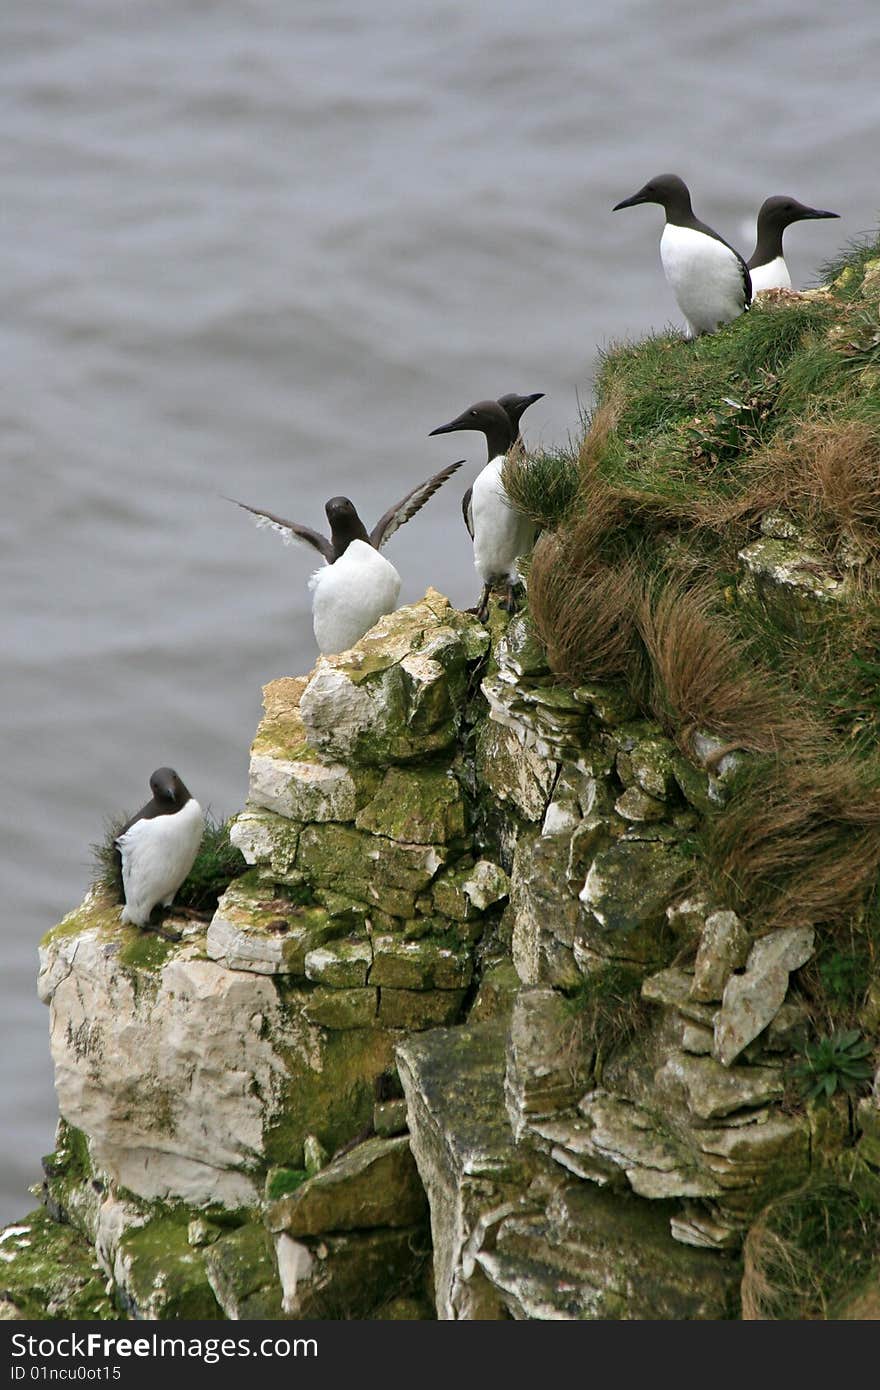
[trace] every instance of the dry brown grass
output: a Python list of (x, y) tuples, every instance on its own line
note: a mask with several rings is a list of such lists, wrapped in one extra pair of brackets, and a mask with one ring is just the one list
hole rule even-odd
[(723, 812), (708, 824), (708, 854), (715, 871), (732, 886), (739, 906), (748, 910), (754, 923), (780, 927), (822, 924), (830, 929), (846, 921), (860, 908), (874, 888), (880, 871), (880, 788), (870, 780), (877, 775), (863, 764), (839, 759), (835, 761), (766, 761), (752, 769), (751, 777)]
[(646, 590), (639, 601), (636, 621), (651, 664), (651, 709), (656, 716), (689, 752), (689, 736), (698, 729), (715, 735), (734, 747), (756, 752), (777, 751), (784, 742), (805, 737), (806, 721), (788, 709), (773, 681), (750, 661), (743, 643), (733, 631), (731, 622), (718, 612), (716, 591), (707, 583), (688, 584), (683, 578), (668, 578)]
[(835, 1307), (870, 1274), (877, 1252), (878, 1182), (864, 1169), (860, 1174), (857, 1162), (840, 1168), (839, 1177), (816, 1178), (771, 1202), (754, 1222), (744, 1241), (741, 1292), (743, 1320), (821, 1320), (835, 1317)]
[(772, 1229), (765, 1211), (748, 1230), (743, 1249), (743, 1275), (741, 1283), (742, 1320), (786, 1320), (790, 1315), (793, 1304), (802, 1308), (811, 1302), (813, 1293), (809, 1258), (798, 1246)]
[(778, 439), (752, 457), (750, 471), (752, 478), (742, 497), (727, 505), (725, 520), (729, 521), (778, 506), (788, 510), (833, 551), (843, 540), (852, 542), (875, 558), (880, 552), (880, 434), (863, 420), (811, 420), (805, 421), (792, 437)]
[(622, 680), (632, 687), (644, 662), (634, 618), (640, 590), (635, 564), (625, 561), (612, 567), (578, 545), (579, 526), (543, 536), (534, 550), (529, 579), (530, 613), (535, 630), (546, 648), (549, 665), (555, 673), (572, 682)]

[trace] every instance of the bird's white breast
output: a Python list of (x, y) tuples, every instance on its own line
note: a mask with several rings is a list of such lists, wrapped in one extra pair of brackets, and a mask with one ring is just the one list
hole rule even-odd
[(159, 903), (167, 904), (181, 885), (192, 867), (202, 839), (204, 820), (202, 808), (194, 798), (190, 798), (182, 809), (175, 813), (138, 821), (117, 840), (121, 856), (126, 905), (122, 913), (122, 921), (145, 925), (153, 908)]
[(499, 455), (488, 463), (478, 476), (473, 485), (471, 500), (475, 567), (485, 582), (506, 578), (513, 582), (519, 577), (516, 562), (518, 557), (528, 552), (534, 542), (535, 526), (513, 507), (503, 486), (502, 477), (505, 455)]
[(318, 570), (310, 577), (309, 586), (312, 591), (313, 627), (319, 650), (324, 654), (338, 653), (351, 647), (385, 614), (393, 611), (396, 606), (402, 580), (395, 567), (370, 544), (355, 539), (335, 563)]
[(742, 268), (735, 253), (717, 239), (699, 231), (667, 223), (661, 236), (660, 251), (663, 270), (681, 309), (695, 333), (713, 332), (721, 325), (739, 316), (746, 307)]
[(775, 288), (791, 289), (792, 281), (784, 258), (781, 254), (773, 260), (761, 266), (756, 267), (750, 270), (753, 292), (755, 294), (768, 289)]

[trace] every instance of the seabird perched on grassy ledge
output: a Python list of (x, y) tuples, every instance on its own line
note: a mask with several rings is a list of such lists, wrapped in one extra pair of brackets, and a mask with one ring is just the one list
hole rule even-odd
[(795, 221), (838, 218), (839, 214), (809, 207), (786, 195), (775, 195), (765, 200), (759, 211), (757, 221), (757, 238), (754, 252), (747, 262), (751, 277), (753, 294), (772, 288), (791, 289), (791, 277), (783, 255), (782, 237), (785, 229)]
[(694, 336), (712, 332), (739, 316), (751, 303), (752, 287), (749, 269), (740, 254), (716, 232), (698, 219), (692, 209), (690, 192), (681, 178), (673, 174), (663, 174), (652, 179), (635, 194), (615, 205), (614, 211), (652, 201), (664, 207), (666, 221), (660, 243), (661, 261), (665, 275)]
[(494, 585), (503, 583), (507, 591), (501, 605), (509, 612), (515, 611), (514, 589), (520, 578), (517, 562), (534, 544), (536, 529), (534, 523), (514, 508), (503, 486), (502, 473), (507, 454), (517, 440), (519, 415), (543, 393), (529, 398), (516, 397), (517, 401), (525, 401), (514, 421), (511, 411), (498, 401), (486, 400), (478, 402), (453, 420), (431, 431), (430, 436), (465, 430), (477, 430), (486, 436), (488, 458), (487, 463), (463, 498), (463, 512), (465, 523), (474, 543), (474, 565), (483, 580), (484, 587), (476, 611), (483, 622), (487, 619), (489, 594)]

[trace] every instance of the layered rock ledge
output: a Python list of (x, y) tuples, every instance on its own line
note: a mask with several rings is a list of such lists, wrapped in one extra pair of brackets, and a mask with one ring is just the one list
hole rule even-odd
[[(118, 907), (95, 890), (42, 941), (39, 990), (47, 1005), (61, 1119), (55, 1152), (44, 1160), (43, 1208), (0, 1235), (0, 1295), (6, 1317), (262, 1318), (715, 1318), (738, 1315), (741, 1241), (768, 1198), (797, 1187), (840, 1141), (845, 1115), (786, 1104), (783, 1065), (807, 1024), (789, 979), (814, 953), (812, 931), (796, 928), (761, 935), (723, 906), (693, 895), (692, 841), (707, 811), (725, 795), (726, 766), (711, 738), (694, 737), (691, 760), (612, 688), (559, 689), (521, 618), (486, 629), (430, 590), (423, 601), (383, 619), (352, 651), (320, 660), (311, 676), (272, 681), (251, 754), (249, 797), (231, 832), (250, 867), (225, 893), (209, 926), (184, 922), (179, 943), (120, 924)], [(597, 1022), (605, 995), (623, 994), (637, 1024), (607, 1044)], [(859, 1106), (867, 1156), (875, 1162), (880, 1121), (873, 1096)]]

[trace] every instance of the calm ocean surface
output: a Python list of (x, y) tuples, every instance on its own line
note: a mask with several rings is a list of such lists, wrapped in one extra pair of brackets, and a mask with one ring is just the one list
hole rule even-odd
[(458, 602), (473, 602), (479, 590), (459, 512), (459, 497), (483, 459), (477, 438), (427, 439), (428, 432), (478, 398), (511, 391), (548, 393), (524, 420), (528, 441), (563, 441), (590, 400), (597, 347), (678, 319), (657, 262), (661, 209), (609, 210), (653, 174), (672, 169), (690, 181), (697, 212), (749, 255), (755, 209), (767, 194), (787, 192), (844, 218), (793, 227), (786, 245), (795, 284), (804, 285), (843, 241), (875, 226), (880, 202), (880, 13), (875, 0), (765, 0), (698, 8), (685, 0), (413, 2), (409, 0), (167, 0), (121, 8), (115, 0), (37, 0), (0, 11), (0, 404), (3, 782), (0, 1007), (0, 1221), (24, 1213), (56, 1120), (45, 1012), (35, 997), (36, 942), (80, 897), (89, 877), (89, 847), (110, 814), (142, 804), (153, 767), (173, 764), (204, 805), (231, 814), (245, 798), (248, 749), (266, 680), (310, 669), (315, 655), (306, 601), (310, 555), (255, 529), (223, 493), (319, 525), (328, 495), (349, 493), (369, 524), (415, 482), (465, 452), (469, 465), (389, 547), (409, 601), (432, 583)]

